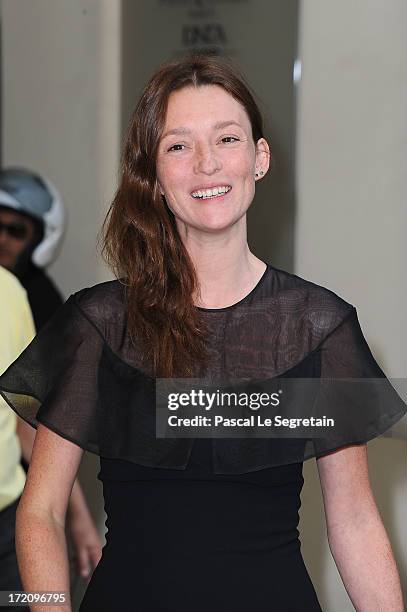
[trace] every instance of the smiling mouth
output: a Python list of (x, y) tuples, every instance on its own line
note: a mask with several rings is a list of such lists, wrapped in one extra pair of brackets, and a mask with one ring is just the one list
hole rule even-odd
[(232, 189), (232, 187), (230, 187), (227, 192), (223, 192), (216, 194), (209, 195), (193, 196), (191, 193), (191, 197), (195, 200), (199, 201), (215, 199), (222, 199), (228, 195)]

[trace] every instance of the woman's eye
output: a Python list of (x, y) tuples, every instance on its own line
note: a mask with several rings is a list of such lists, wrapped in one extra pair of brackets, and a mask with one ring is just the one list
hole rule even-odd
[[(181, 147), (186, 145), (179, 144), (175, 144), (171, 146), (168, 150), (168, 151), (175, 150), (174, 147)], [(178, 149), (176, 150), (180, 150), (182, 149)]]
[(235, 141), (236, 141), (240, 140), (236, 137), (233, 137), (229, 136), (227, 137), (223, 137), (221, 140), (223, 141), (227, 139), (231, 139)]

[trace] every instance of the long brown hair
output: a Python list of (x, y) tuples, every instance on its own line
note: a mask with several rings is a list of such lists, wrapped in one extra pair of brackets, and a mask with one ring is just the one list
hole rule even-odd
[(141, 341), (147, 361), (156, 377), (196, 376), (199, 368), (205, 365), (209, 357), (205, 340), (208, 331), (198, 309), (193, 305), (193, 294), (201, 294), (195, 269), (177, 230), (174, 216), (159, 191), (156, 174), (156, 155), (165, 122), (168, 99), (171, 93), (184, 87), (214, 84), (220, 86), (244, 106), (250, 120), (254, 142), (263, 137), (263, 124), (260, 112), (248, 85), (242, 75), (230, 60), (213, 55), (195, 52), (178, 59), (167, 61), (154, 73), (144, 90), (131, 118), (122, 156), (120, 184), (102, 226), (102, 254), (116, 276), (126, 287), (128, 327), (131, 338)]

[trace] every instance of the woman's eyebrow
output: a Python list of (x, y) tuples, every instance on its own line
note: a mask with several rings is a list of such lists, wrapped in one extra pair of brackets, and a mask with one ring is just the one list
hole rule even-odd
[[(175, 128), (167, 131), (162, 135), (161, 140), (165, 138), (170, 135), (182, 135), (191, 133), (191, 130), (187, 128), (182, 126), (182, 127)], [(225, 121), (218, 122), (212, 126), (213, 131), (214, 130), (222, 129), (231, 125), (235, 125), (243, 129), (241, 125), (237, 122), (233, 120)]]

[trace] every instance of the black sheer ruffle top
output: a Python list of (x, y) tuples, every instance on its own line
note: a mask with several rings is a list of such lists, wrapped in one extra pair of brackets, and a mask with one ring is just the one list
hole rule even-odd
[[(355, 307), (328, 289), (268, 264), (265, 272), (253, 290), (235, 305), (218, 309), (198, 309), (209, 325), (208, 345), (211, 352), (211, 362), (206, 375), (214, 379), (268, 379), (290, 377), (318, 378), (322, 381), (317, 400), (321, 414), (325, 405), (346, 416), (343, 427), (336, 428), (334, 436), (304, 439), (262, 438), (211, 438), (213, 471), (217, 474), (245, 473), (269, 467), (299, 462), (351, 444), (364, 443), (383, 433), (406, 414), (407, 408), (375, 360), (362, 332)], [(107, 458), (127, 460), (142, 466), (186, 470), (194, 440), (183, 438), (157, 438), (155, 415), (155, 380), (145, 368), (141, 353), (130, 340), (127, 330), (124, 286), (118, 281), (109, 281), (79, 291), (71, 296), (0, 378), (0, 393), (17, 414), (34, 427), (40, 423), (86, 450)], [(328, 382), (337, 379), (366, 379), (362, 393), (341, 392), (341, 386), (330, 389)]]

